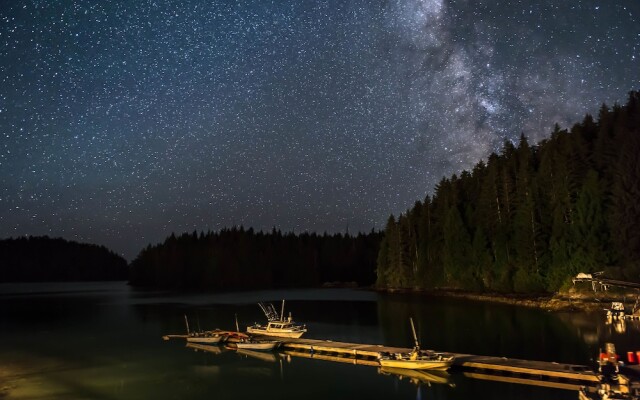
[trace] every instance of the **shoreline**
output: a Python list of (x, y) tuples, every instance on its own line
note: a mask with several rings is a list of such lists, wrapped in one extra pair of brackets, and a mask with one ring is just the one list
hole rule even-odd
[(422, 290), (418, 289), (380, 288), (371, 288), (371, 290), (384, 293), (398, 293), (422, 295), (426, 297), (432, 297), (455, 298), (468, 300), (513, 305), (534, 308), (538, 308), (549, 311), (594, 311), (603, 310), (610, 307), (611, 302), (622, 302), (626, 304), (635, 302), (635, 295), (629, 294), (605, 292), (585, 292), (572, 290), (562, 293), (524, 294), (516, 293), (499, 293), (495, 292), (483, 293), (472, 292), (450, 289)]

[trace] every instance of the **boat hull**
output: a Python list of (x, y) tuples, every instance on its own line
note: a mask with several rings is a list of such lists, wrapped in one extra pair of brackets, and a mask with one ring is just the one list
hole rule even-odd
[(256, 335), (268, 336), (286, 338), (299, 338), (307, 331), (305, 330), (291, 331), (287, 330), (283, 330), (269, 329), (269, 330), (262, 328), (248, 327), (247, 330), (248, 333)]
[(267, 351), (271, 351), (280, 343), (276, 341), (266, 341), (264, 342), (241, 342), (235, 343), (238, 349), (250, 350)]
[(189, 343), (212, 344), (216, 344), (220, 343), (224, 336), (219, 336), (215, 335), (217, 336), (190, 336), (185, 339)]
[(451, 366), (452, 362), (451, 360), (426, 360), (388, 359), (380, 359), (379, 361), (381, 366), (387, 368), (400, 368), (416, 370), (447, 370)]
[(226, 339), (224, 340), (226, 343), (230, 343), (234, 344), (239, 342), (244, 341), (249, 339), (249, 336), (243, 333), (239, 332), (229, 332), (227, 335)]

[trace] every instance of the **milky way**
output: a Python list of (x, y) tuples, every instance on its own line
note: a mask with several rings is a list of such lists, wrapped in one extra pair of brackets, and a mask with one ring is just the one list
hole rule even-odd
[(533, 144), (549, 135), (555, 122), (566, 128), (606, 104), (625, 103), (628, 91), (640, 89), (640, 2), (633, 0), (583, 1), (443, 1), (439, 0), (343, 1), (35, 1), (4, 1), (0, 6), (0, 236), (45, 235), (106, 245), (130, 259), (143, 247), (176, 232), (216, 230), (235, 225), (265, 230), (333, 232), (382, 230), (387, 216), (402, 212), (431, 192), (441, 178), (470, 168), (508, 140), (516, 140), (523, 132)]

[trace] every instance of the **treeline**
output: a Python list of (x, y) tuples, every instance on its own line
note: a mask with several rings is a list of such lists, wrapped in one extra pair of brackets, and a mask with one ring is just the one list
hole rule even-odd
[(256, 232), (252, 229), (234, 227), (216, 232), (183, 234), (177, 237), (173, 234), (160, 244), (146, 247), (130, 265), (130, 284), (134, 286), (146, 286), (181, 290), (194, 289), (241, 289), (287, 287), (314, 287), (326, 282), (356, 282), (361, 285), (372, 285), (375, 281), (375, 268), (381, 233), (375, 232), (353, 236), (348, 234), (318, 235), (314, 233), (284, 234), (274, 229), (271, 233)]
[(103, 246), (84, 244), (59, 238), (44, 237), (25, 237), (0, 240), (0, 282), (74, 281), (128, 280), (128, 268), (126, 260)]
[(532, 147), (523, 134), (517, 146), (506, 140), (500, 154), (491, 154), (486, 161), (479, 162), (473, 169), (440, 181), (432, 197), (427, 197), (397, 218), (389, 216), (377, 261), (377, 285), (381, 287), (410, 288), (453, 288), (478, 291), (527, 292), (555, 291), (568, 284), (569, 278), (580, 272), (606, 271), (609, 276), (638, 282), (640, 277), (640, 93), (631, 91), (626, 106), (600, 107), (597, 121), (590, 115), (567, 131), (557, 125), (549, 138)]

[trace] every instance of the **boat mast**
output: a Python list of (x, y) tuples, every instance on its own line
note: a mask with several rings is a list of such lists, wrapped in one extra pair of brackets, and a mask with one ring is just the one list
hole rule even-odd
[(420, 350), (420, 346), (418, 341), (414, 325), (412, 318), (410, 316), (410, 320), (412, 331), (415, 344), (415, 351), (419, 351)]
[(186, 314), (184, 316), (186, 325), (187, 333), (188, 335), (190, 332), (188, 321)]
[(284, 309), (285, 301), (283, 298), (282, 302), (282, 306), (281, 310), (280, 319), (282, 321), (284, 321)]
[(236, 328), (237, 332), (240, 332), (239, 329), (238, 321), (237, 316), (237, 314), (235, 314), (235, 320)]

